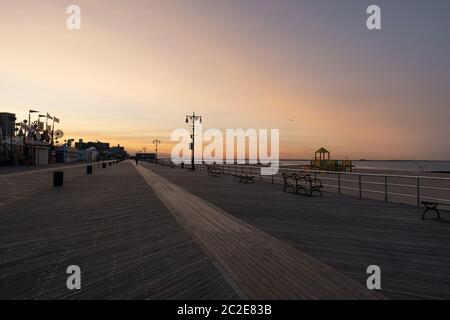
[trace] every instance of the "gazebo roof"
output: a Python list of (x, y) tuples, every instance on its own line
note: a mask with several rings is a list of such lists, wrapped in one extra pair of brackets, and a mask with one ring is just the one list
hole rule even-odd
[(323, 153), (321, 154), (325, 153), (329, 153), (330, 152), (323, 147), (322, 147), (315, 152), (317, 153)]

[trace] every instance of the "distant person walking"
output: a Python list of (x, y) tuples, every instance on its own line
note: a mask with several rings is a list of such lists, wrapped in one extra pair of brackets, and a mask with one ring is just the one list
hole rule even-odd
[(136, 166), (140, 165), (139, 164), (139, 160), (136, 156), (135, 162), (136, 160)]

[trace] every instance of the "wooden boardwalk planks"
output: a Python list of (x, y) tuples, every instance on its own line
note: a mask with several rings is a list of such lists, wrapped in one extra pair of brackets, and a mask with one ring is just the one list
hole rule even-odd
[(166, 179), (139, 165), (138, 170), (162, 201), (210, 257), (218, 262), (232, 279), (249, 298), (254, 299), (372, 299), (381, 297), (374, 294), (360, 284), (287, 244), (248, 224), (232, 216), (223, 210), (197, 197)]
[[(91, 176), (81, 175), (75, 176), (61, 189), (49, 189), (7, 204), (0, 208), (0, 299), (234, 299), (238, 297), (210, 260), (183, 229), (130, 164), (122, 163), (104, 170), (99, 169)], [(82, 291), (69, 291), (66, 286), (66, 268), (72, 264), (80, 265), (82, 272)], [(30, 173), (29, 177), (40, 177), (40, 173)]]
[(443, 213), (443, 222), (432, 219), (421, 221), (422, 210), (407, 205), (395, 204), (346, 196), (339, 197), (327, 192), (323, 198), (317, 197), (310, 198), (282, 192), (282, 187), (268, 183), (258, 183), (254, 185), (238, 184), (228, 177), (210, 178), (203, 172), (151, 166), (151, 169), (193, 194), (224, 210), (228, 213), (289, 244), (363, 284), (367, 280), (366, 267), (372, 264), (380, 265), (382, 272), (382, 294), (393, 299), (450, 299), (450, 226), (448, 214)]

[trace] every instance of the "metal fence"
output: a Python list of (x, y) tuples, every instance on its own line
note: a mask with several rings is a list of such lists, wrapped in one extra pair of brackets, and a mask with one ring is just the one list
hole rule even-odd
[[(422, 201), (436, 202), (441, 204), (442, 208), (450, 211), (450, 178), (435, 176), (400, 175), (390, 174), (359, 173), (339, 172), (285, 168), (281, 168), (272, 175), (267, 176), (261, 175), (261, 167), (248, 165), (217, 165), (221, 170), (223, 175), (227, 175), (246, 174), (255, 176), (257, 181), (283, 185), (282, 173), (287, 173), (308, 174), (313, 178), (318, 179), (322, 182), (325, 191), (331, 192), (341, 195), (348, 195), (387, 202), (408, 204), (420, 207)], [(206, 165), (202, 164), (197, 164), (196, 168), (202, 170), (206, 170)], [(191, 167), (187, 163), (186, 168)], [(165, 162), (170, 163), (170, 159)]]

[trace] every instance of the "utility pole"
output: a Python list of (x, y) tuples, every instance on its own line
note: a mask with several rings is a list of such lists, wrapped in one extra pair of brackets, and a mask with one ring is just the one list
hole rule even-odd
[(153, 145), (154, 143), (156, 147), (155, 150), (155, 161), (157, 165), (158, 161), (158, 145), (162, 142), (158, 139), (154, 139), (156, 140), (153, 140)]
[(191, 162), (192, 170), (195, 170), (195, 126), (198, 119), (201, 125), (202, 121), (202, 116), (197, 116), (194, 111), (194, 113), (191, 115), (186, 115), (186, 123), (192, 122), (192, 135), (191, 152), (192, 150)]

